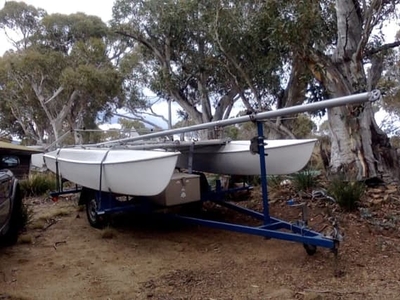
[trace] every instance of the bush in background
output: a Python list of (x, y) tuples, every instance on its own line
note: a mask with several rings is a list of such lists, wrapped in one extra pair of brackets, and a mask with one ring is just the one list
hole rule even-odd
[(346, 177), (342, 174), (336, 176), (331, 179), (328, 185), (328, 194), (332, 196), (336, 201), (340, 207), (347, 211), (354, 211), (360, 205), (361, 199), (365, 192), (366, 188), (365, 183), (346, 179)]
[(293, 173), (292, 179), (293, 185), (296, 191), (310, 192), (313, 189), (318, 186), (318, 181), (317, 177), (319, 174), (319, 172), (307, 169), (294, 174)]

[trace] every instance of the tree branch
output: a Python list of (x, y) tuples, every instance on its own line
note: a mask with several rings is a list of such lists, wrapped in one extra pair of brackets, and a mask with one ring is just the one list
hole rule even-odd
[(187, 100), (188, 99), (183, 98), (183, 95), (178, 90), (174, 89), (170, 91), (172, 96), (183, 109), (188, 112), (191, 116), (196, 122), (198, 124), (200, 124), (202, 121), (201, 113), (197, 110), (195, 106), (191, 105)]
[(248, 111), (250, 112), (254, 112), (254, 110), (251, 105), (249, 101), (244, 94), (243, 91), (240, 91), (239, 94), (240, 98)]
[(242, 88), (241, 88), (236, 75), (233, 74), (230, 69), (228, 64), (225, 63), (225, 66), (228, 73), (233, 79), (234, 80), (233, 85), (237, 91), (238, 96), (239, 96), (235, 101), (239, 99), (239, 98), (242, 99), (243, 104), (246, 106), (247, 110), (252, 111), (253, 111), (253, 108), (252, 108), (250, 103), (246, 97), (245, 96)]
[(394, 42), (382, 45), (378, 47), (370, 49), (365, 51), (366, 56), (369, 57), (380, 52), (394, 48), (399, 47), (400, 45), (400, 41), (396, 41)]
[(377, 84), (381, 77), (383, 70), (384, 66), (383, 62), (384, 58), (380, 55), (376, 55), (372, 57), (371, 62), (371, 66), (368, 73), (368, 82), (367, 80), (368, 86), (368, 90), (371, 90), (376, 87)]
[(139, 115), (135, 113), (132, 113), (134, 117), (129, 117), (123, 116), (126, 118), (128, 118), (134, 120), (140, 121), (154, 127), (154, 128), (161, 129), (163, 129), (160, 126), (155, 123), (150, 121), (146, 119), (142, 116)]
[(76, 100), (79, 94), (80, 93), (76, 90), (74, 90), (69, 98), (67, 102), (63, 107), (61, 111), (57, 116), (55, 119), (55, 122), (61, 122), (65, 119), (67, 115), (70, 111), (72, 106)]
[(341, 95), (348, 95), (352, 93), (352, 87), (349, 82), (341, 72), (333, 61), (327, 56), (323, 53), (317, 50), (313, 50), (304, 55), (303, 59), (308, 68), (311, 72), (314, 78), (323, 84), (327, 90), (327, 94), (331, 95), (333, 92), (330, 88), (330, 83), (333, 79), (336, 82), (341, 82), (344, 84), (339, 84), (335, 86), (336, 94)]
[(16, 41), (10, 37), (6, 29), (3, 30), (5, 31), (3, 31), (8, 41), (9, 42), (18, 50), (19, 50), (18, 43), (20, 42)]
[(40, 91), (40, 89), (36, 83), (32, 82), (31, 85), (32, 88), (35, 93), (36, 96), (39, 101), (40, 104), (51, 124), (55, 119), (52, 115), (49, 110), (46, 106), (45, 104), (45, 100), (43, 96)]
[[(364, 27), (362, 32), (360, 41), (359, 41), (355, 55), (358, 59), (360, 59), (371, 34), (372, 31), (375, 25), (375, 23), (373, 19), (375, 15), (378, 16), (382, 8), (382, 3), (379, 4), (376, 2), (381, 0), (372, 0), (369, 9), (364, 11)], [(378, 12), (374, 12), (375, 8), (378, 4), (379, 8), (378, 6)]]
[(283, 107), (288, 107), (296, 105), (299, 101), (303, 101), (303, 97), (307, 84), (305, 80), (301, 80), (301, 78), (304, 74), (304, 72), (307, 66), (304, 63), (299, 57), (295, 57), (292, 64), (292, 68), (287, 86), (284, 93), (283, 100)]
[(206, 80), (203, 72), (199, 74), (198, 83), (198, 89), (200, 93), (200, 97), (202, 112), (202, 118), (203, 122), (210, 122), (212, 118), (212, 115), (210, 101), (207, 90), (205, 86), (206, 84)]
[(46, 104), (47, 104), (56, 98), (64, 89), (63, 87), (59, 87), (57, 91), (48, 99), (43, 103)]
[[(195, 119), (197, 123), (202, 123), (201, 113), (194, 106), (190, 104), (186, 97), (181, 93), (179, 88), (175, 86), (171, 86), (168, 81), (168, 92), (176, 101), (182, 108), (189, 112), (191, 116)], [(140, 36), (131, 34), (121, 31), (116, 31), (116, 33), (133, 39), (137, 41), (150, 50), (156, 57), (163, 67), (163, 71), (167, 79), (171, 71), (167, 61), (163, 55), (157, 48), (144, 38)]]
[(228, 106), (223, 116), (223, 120), (228, 119), (230, 115), (233, 108), (235, 102), (236, 102), (234, 98), (233, 100)]
[(281, 133), (285, 133), (284, 134), (292, 139), (296, 139), (296, 138), (292, 132), (285, 126), (282, 124), (281, 123), (277, 124), (267, 119), (263, 122), (268, 126), (272, 128)]
[(246, 74), (242, 67), (229, 55), (228, 54), (225, 49), (222, 45), (218, 32), (219, 16), (219, 10), (217, 10), (215, 20), (215, 28), (214, 33), (217, 44), (223, 54), (233, 65), (239, 73), (246, 83), (252, 92), (260, 108), (261, 106), (261, 100), (254, 85), (252, 84), (248, 74)]
[(224, 118), (224, 112), (225, 114), (227, 108), (232, 104), (233, 106), (233, 100), (238, 93), (237, 89), (236, 88), (232, 88), (230, 91), (223, 96), (221, 98), (218, 102), (218, 104), (215, 110), (214, 116), (212, 120), (214, 121), (221, 120)]
[(114, 116), (119, 116), (117, 117), (125, 118), (130, 120), (139, 121), (145, 123), (158, 129), (162, 130), (162, 127), (152, 122), (147, 120), (142, 116), (141, 116), (136, 113), (132, 113), (133, 117), (131, 116), (124, 115), (116, 113), (113, 113)]
[(152, 107), (147, 108), (149, 109), (151, 113), (144, 112), (140, 112), (140, 113), (154, 116), (160, 118), (165, 122), (167, 123), (170, 121), (166, 119), (163, 115), (158, 115), (160, 114), (155, 113)]
[(143, 38), (142, 37), (126, 33), (127, 32), (120, 31), (116, 31), (115, 33), (131, 38), (137, 41), (142, 44), (156, 55), (160, 62), (163, 62), (164, 60), (162, 55), (159, 50), (155, 47), (153, 45)]

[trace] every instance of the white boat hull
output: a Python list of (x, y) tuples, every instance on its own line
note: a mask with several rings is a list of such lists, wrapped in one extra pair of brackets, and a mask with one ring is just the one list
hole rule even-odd
[(39, 169), (44, 169), (46, 167), (43, 156), (45, 154), (41, 153), (36, 153), (38, 154), (32, 154), (31, 157), (31, 166), (32, 166)]
[[(242, 140), (244, 141), (232, 141), (222, 145), (213, 145), (201, 147), (194, 147), (194, 151), (192, 163), (193, 170), (210, 173), (232, 175), (260, 175), (260, 158), (258, 154), (252, 154), (250, 151), (250, 141)], [(265, 153), (266, 151), (266, 170), (268, 175), (277, 175), (290, 174), (298, 171), (305, 167), (311, 156), (317, 139), (305, 139), (301, 140), (266, 140)], [(189, 152), (185, 151), (178, 157), (177, 167), (182, 168), (188, 168), (189, 163)]]
[(97, 190), (108, 191), (119, 194), (143, 196), (153, 196), (159, 194), (166, 188), (169, 183), (175, 168), (179, 152), (144, 151), (140, 150), (121, 150), (66, 148), (62, 148), (45, 154), (44, 159), (48, 169), (66, 179), (82, 186)]

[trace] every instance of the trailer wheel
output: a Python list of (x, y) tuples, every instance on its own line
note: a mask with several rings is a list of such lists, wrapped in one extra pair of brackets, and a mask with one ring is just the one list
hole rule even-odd
[(315, 245), (303, 244), (303, 246), (305, 249), (307, 254), (311, 256), (315, 254), (317, 250), (317, 247)]
[(97, 210), (97, 203), (95, 199), (94, 198), (86, 202), (86, 210), (87, 218), (89, 222), (92, 227), (101, 229), (102, 228), (105, 226), (105, 220), (104, 216), (102, 216), (98, 215)]

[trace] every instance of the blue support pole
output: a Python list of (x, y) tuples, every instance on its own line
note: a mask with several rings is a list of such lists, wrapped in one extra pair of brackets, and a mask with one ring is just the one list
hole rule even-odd
[(257, 129), (258, 135), (257, 139), (258, 143), (258, 151), (260, 159), (260, 169), (261, 167), (260, 173), (261, 179), (262, 195), (263, 205), (264, 225), (266, 225), (270, 223), (269, 205), (268, 198), (267, 178), (266, 167), (265, 156), (266, 156), (265, 152), (265, 148), (263, 132), (263, 123), (259, 121), (257, 121)]

